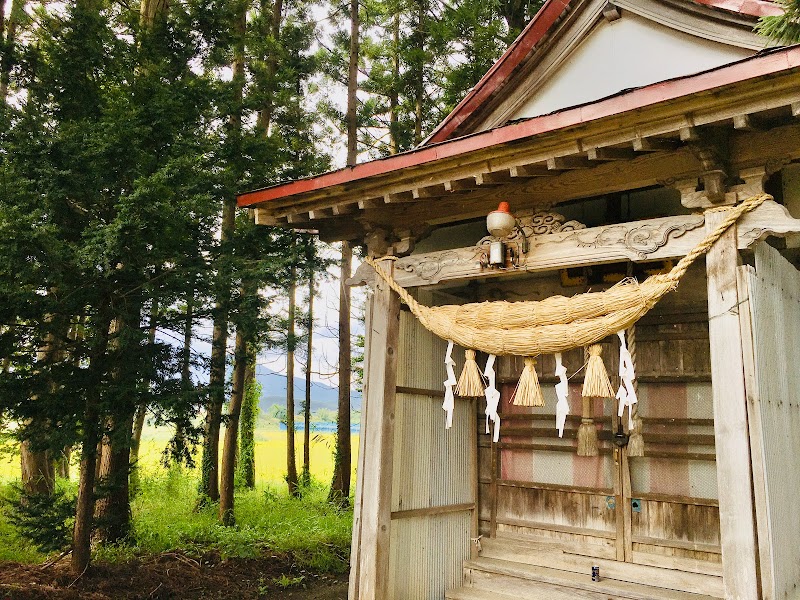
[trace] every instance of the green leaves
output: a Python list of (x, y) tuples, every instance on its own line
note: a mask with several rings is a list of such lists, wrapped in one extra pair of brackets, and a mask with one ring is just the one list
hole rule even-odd
[(776, 3), (780, 5), (785, 11), (783, 15), (761, 17), (756, 28), (756, 32), (775, 41), (780, 44), (790, 45), (800, 42), (800, 3), (796, 0), (776, 0)]

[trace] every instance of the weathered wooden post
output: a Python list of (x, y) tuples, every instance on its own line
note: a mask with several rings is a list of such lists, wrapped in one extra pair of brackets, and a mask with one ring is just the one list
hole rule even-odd
[[(397, 359), (400, 316), (400, 299), (383, 280), (377, 279), (368, 308), (366, 326), (366, 353), (364, 399), (362, 413), (352, 548), (349, 600), (382, 600), (388, 597), (389, 581), (389, 556), (391, 513), (391, 487), (392, 481)], [(394, 262), (382, 261), (378, 266), (391, 274)]]
[[(733, 225), (709, 251), (706, 258), (708, 285), (708, 303), (714, 423), (719, 499), (720, 527), (725, 596), (729, 600), (747, 600), (759, 598), (756, 568), (756, 544), (753, 511), (752, 480), (743, 357), (743, 347), (738, 314), (739, 300), (737, 284), (738, 251), (737, 246), (737, 226)], [(706, 213), (706, 230), (711, 231), (726, 217), (726, 211)]]

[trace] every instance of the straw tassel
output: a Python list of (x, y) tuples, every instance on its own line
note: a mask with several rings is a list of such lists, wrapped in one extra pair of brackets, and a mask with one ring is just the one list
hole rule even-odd
[(577, 441), (578, 445), (577, 450), (577, 455), (585, 457), (591, 456), (595, 456), (599, 455), (597, 430), (592, 417), (592, 398), (583, 396), (583, 403), (582, 420), (578, 430)]
[(609, 377), (601, 356), (603, 347), (598, 344), (594, 344), (588, 347), (589, 357), (581, 396), (585, 397), (614, 398), (615, 396), (610, 382)]
[(484, 395), (485, 385), (479, 368), (476, 361), (476, 351), (468, 348), (465, 352), (465, 363), (456, 387), (456, 394), (461, 397), (479, 397)]
[(535, 368), (536, 360), (532, 357), (525, 357), (524, 362), (524, 367), (517, 386), (512, 397), (512, 404), (519, 406), (530, 406), (541, 407), (545, 404)]
[(633, 419), (633, 425), (629, 432), (630, 434), (627, 448), (628, 456), (631, 457), (641, 457), (645, 455), (644, 446), (644, 441), (642, 433), (642, 419), (637, 415)]

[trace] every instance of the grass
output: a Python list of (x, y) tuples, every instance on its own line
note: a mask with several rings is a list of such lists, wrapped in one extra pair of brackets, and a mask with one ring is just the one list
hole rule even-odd
[[(142, 442), (140, 491), (132, 500), (133, 532), (130, 542), (120, 546), (96, 548), (96, 560), (115, 562), (177, 549), (198, 557), (208, 553), (218, 553), (224, 558), (253, 558), (268, 553), (291, 553), (299, 564), (319, 571), (342, 572), (347, 569), (353, 512), (339, 509), (325, 502), (333, 467), (332, 450), (333, 436), (315, 436), (311, 454), (312, 482), (301, 499), (289, 498), (283, 478), (285, 471), (285, 432), (259, 432), (256, 446), (257, 490), (237, 490), (235, 505), (236, 527), (224, 527), (218, 524), (216, 505), (196, 510), (197, 471), (178, 468), (164, 469), (160, 464), (161, 452), (166, 442), (155, 436)], [(0, 502), (0, 560), (28, 563), (42, 562), (46, 558), (17, 534), (6, 518), (4, 503)], [(8, 498), (19, 475), (18, 457), (0, 453), (0, 497)], [(358, 440), (354, 435), (353, 446), (356, 453)]]

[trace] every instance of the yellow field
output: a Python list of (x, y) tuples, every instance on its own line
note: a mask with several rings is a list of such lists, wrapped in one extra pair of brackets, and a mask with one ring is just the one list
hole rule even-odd
[[(256, 478), (259, 485), (282, 483), (286, 472), (286, 432), (276, 431), (258, 431), (257, 435), (256, 448)], [(327, 485), (332, 477), (334, 438), (333, 434), (312, 434), (310, 462), (312, 476)], [(146, 437), (142, 442), (140, 464), (145, 472), (151, 472), (160, 468), (161, 457), (169, 437), (158, 430), (149, 430)], [(0, 480), (18, 479), (20, 475), (19, 456), (6, 451), (0, 451)], [(302, 465), (303, 450), (302, 445), (302, 432), (298, 432), (296, 439), (298, 473)], [(351, 439), (354, 466), (356, 462), (358, 447), (358, 435), (353, 435)], [(73, 468), (73, 476), (77, 469)]]

